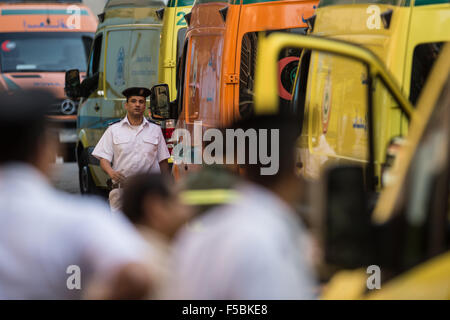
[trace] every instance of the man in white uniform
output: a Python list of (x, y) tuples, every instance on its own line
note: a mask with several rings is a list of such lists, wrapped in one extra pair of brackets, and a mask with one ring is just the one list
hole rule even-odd
[(128, 223), (110, 214), (108, 207), (99, 200), (88, 199), (57, 191), (50, 185), (49, 180), (57, 148), (57, 139), (46, 125), (45, 109), (55, 101), (43, 92), (21, 92), (12, 94), (0, 93), (0, 135), (5, 138), (0, 139), (0, 218), (0, 299), (77, 299), (85, 297), (86, 291), (93, 283), (107, 287), (114, 286), (118, 275), (132, 279), (128, 284), (127, 293), (136, 293), (136, 289), (146, 293), (145, 278), (136, 275), (136, 267), (140, 265), (142, 270), (146, 270), (143, 263), (149, 248)]
[(150, 90), (143, 88), (138, 88), (134, 87), (124, 90), (123, 94), (126, 98), (125, 108), (127, 111), (127, 116), (119, 122), (113, 124), (107, 129), (95, 148), (92, 155), (99, 159), (101, 168), (109, 175), (113, 183), (113, 189), (109, 195), (110, 206), (113, 211), (121, 210), (121, 198), (123, 191), (122, 185), (126, 178), (139, 173), (158, 173), (160, 172), (170, 174), (168, 159), (170, 155), (160, 127), (148, 121), (144, 116), (146, 108), (146, 99), (150, 94)]

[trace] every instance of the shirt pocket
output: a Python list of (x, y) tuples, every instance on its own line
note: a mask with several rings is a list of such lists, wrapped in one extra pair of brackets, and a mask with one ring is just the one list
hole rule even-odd
[(156, 158), (158, 150), (158, 145), (159, 141), (158, 137), (150, 136), (145, 136), (142, 138), (143, 144), (143, 150), (147, 159), (153, 164), (153, 163)]
[(114, 150), (118, 152), (129, 152), (131, 148), (131, 144), (130, 143), (131, 139), (130, 135), (120, 134), (114, 134), (113, 137)]

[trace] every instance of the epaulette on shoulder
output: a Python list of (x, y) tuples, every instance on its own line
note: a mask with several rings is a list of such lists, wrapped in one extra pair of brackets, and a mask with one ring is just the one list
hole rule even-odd
[(148, 117), (149, 118), (146, 118), (149, 122), (159, 126), (161, 126), (161, 123), (154, 120)]
[(118, 119), (118, 120), (113, 121), (108, 124), (108, 126), (111, 126), (115, 124), (120, 122), (122, 119)]

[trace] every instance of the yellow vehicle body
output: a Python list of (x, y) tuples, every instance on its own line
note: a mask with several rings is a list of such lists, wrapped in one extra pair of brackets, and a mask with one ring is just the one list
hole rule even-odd
[[(409, 98), (414, 51), (419, 44), (450, 41), (450, 3), (446, 0), (403, 0), (397, 1), (393, 0), (385, 1), (399, 4), (393, 5), (377, 4), (371, 8), (372, 4), (368, 1), (360, 0), (353, 1), (353, 4), (341, 4), (345, 1), (337, 0), (326, 0), (320, 2), (316, 14), (316, 18), (313, 30), (311, 34), (356, 43), (364, 46), (374, 52), (386, 66), (391, 74), (400, 86), (404, 94)], [(390, 23), (388, 27), (384, 26), (382, 15), (392, 10)]]
[[(320, 37), (288, 35), (271, 35), (266, 38), (261, 37), (260, 45), (262, 49), (258, 52), (256, 78), (255, 110), (259, 113), (278, 113), (279, 101), (276, 83), (276, 75), (278, 71), (276, 63), (279, 52), (285, 48), (313, 49), (308, 70), (304, 70), (308, 77), (305, 83), (299, 85), (299, 78), (298, 74), (293, 94), (293, 102), (296, 98), (296, 88), (302, 85), (306, 88), (306, 95), (303, 120), (301, 136), (298, 143), (300, 173), (311, 180), (318, 180), (325, 166), (347, 162), (368, 163), (368, 112), (367, 97), (368, 79), (372, 79), (373, 92), (371, 101), (376, 125), (374, 135), (375, 153), (374, 184), (380, 185), (381, 166), (384, 161), (385, 148), (392, 134), (387, 133), (384, 126), (378, 124), (388, 123), (389, 113), (403, 114), (407, 119), (413, 112), (413, 108), (380, 60), (369, 50), (340, 41), (324, 41)], [(355, 63), (344, 57), (353, 57), (361, 62)], [(325, 121), (325, 108), (329, 110)], [(363, 65), (368, 65), (368, 71), (364, 69)], [(299, 71), (303, 68), (301, 61)], [(407, 130), (406, 123), (403, 130)]]
[(81, 97), (77, 120), (78, 141), (77, 146), (77, 159), (80, 170), (80, 188), (82, 193), (96, 193), (107, 189), (108, 176), (101, 168), (98, 161), (91, 154), (104, 132), (110, 124), (124, 117), (126, 113), (124, 106), (125, 99), (121, 93), (126, 88), (135, 86), (150, 87), (158, 83), (158, 69), (159, 45), (161, 36), (162, 22), (156, 12), (164, 7), (164, 2), (157, 0), (109, 0), (105, 6), (105, 11), (100, 17), (100, 23), (97, 30), (89, 59), (87, 77), (82, 84), (89, 83), (89, 89), (87, 94)]
[[(317, 67), (317, 59), (322, 55), (322, 69), (326, 70), (332, 63), (337, 62), (337, 72), (331, 74), (330, 78), (336, 75), (336, 85), (343, 86), (350, 79), (354, 79), (355, 67), (346, 77), (340, 71), (339, 67), (347, 67), (348, 61), (342, 60), (343, 56), (367, 65), (369, 71), (361, 78), (373, 86), (366, 91), (372, 103), (371, 111), (374, 137), (371, 145), (380, 145), (375, 134), (379, 131), (379, 117), (380, 111), (391, 109), (394, 103), (403, 114), (411, 119), (406, 143), (397, 156), (390, 173), (395, 178), (381, 192), (371, 217), (373, 225), (382, 226), (391, 223), (395, 226), (386, 230), (390, 231), (389, 238), (392, 242), (386, 240), (381, 250), (390, 250), (396, 253), (389, 256), (395, 260), (389, 268), (387, 279), (378, 290), (368, 290), (367, 283), (369, 276), (366, 270), (347, 270), (336, 273), (326, 285), (321, 297), (323, 299), (450, 299), (450, 265), (449, 238), (450, 215), (448, 185), (450, 174), (450, 44), (444, 46), (417, 104), (417, 108), (413, 108), (402, 92), (396, 81), (377, 56), (367, 49), (347, 43), (320, 37), (287, 35), (279, 34), (261, 38), (259, 45), (255, 90), (255, 113), (279, 113), (276, 83), (277, 67), (276, 63), (279, 53), (286, 48), (296, 48), (315, 50), (311, 54), (310, 70), (316, 70), (314, 77), (308, 74), (308, 87), (321, 90), (327, 86), (319, 77), (326, 77), (328, 73), (322, 74), (322, 70)], [(360, 103), (364, 100), (359, 89), (360, 83), (354, 82), (355, 93), (352, 98)], [(308, 113), (311, 110), (305, 109), (306, 133), (311, 132)], [(377, 165), (377, 148), (369, 152), (372, 156), (371, 162)], [(379, 78), (387, 90), (381, 90), (373, 80)], [(383, 98), (388, 92), (391, 97)], [(310, 94), (306, 99), (313, 99)], [(402, 249), (396, 251), (392, 247)], [(312, 78), (315, 83), (310, 84)]]
[(187, 28), (187, 23), (184, 16), (190, 12), (194, 2), (194, 0), (170, 0), (164, 10), (161, 44), (160, 45), (158, 76), (158, 83), (167, 83), (169, 87), (170, 97), (171, 101), (176, 99), (177, 94), (176, 85), (176, 70), (177, 62), (182, 53), (183, 44)]
[[(401, 91), (414, 105), (420, 92), (421, 86), (411, 86), (415, 73), (413, 69), (415, 64), (414, 55), (423, 43), (438, 43), (450, 41), (450, 2), (441, 0), (391, 1), (397, 5), (377, 4), (373, 5), (364, 0), (356, 1), (351, 4), (344, 4), (339, 0), (325, 0), (320, 3), (316, 13), (315, 23), (311, 34), (356, 43), (368, 48), (378, 56), (400, 87)], [(362, 140), (361, 133), (356, 130), (352, 132), (335, 132), (335, 136), (345, 137), (346, 141), (342, 142), (330, 139), (327, 141), (332, 150), (319, 147), (312, 149), (313, 139), (318, 139), (319, 134), (323, 129), (321, 124), (315, 123), (309, 118), (309, 127), (308, 140), (309, 150), (304, 150), (304, 175), (311, 178), (317, 178), (320, 172), (315, 169), (318, 158), (328, 158), (332, 161), (349, 158), (356, 161), (366, 160), (366, 155), (359, 151), (354, 152), (354, 143)], [(378, 179), (378, 186), (380, 186), (381, 166), (384, 161), (385, 151), (389, 142), (394, 136), (406, 136), (408, 127), (406, 118), (401, 116), (400, 111), (393, 106), (389, 109), (380, 110), (375, 116), (381, 125), (375, 134), (376, 140), (375, 146), (377, 167), (375, 174)], [(320, 94), (311, 96), (312, 115), (315, 107), (324, 108), (317, 99), (321, 98)], [(350, 110), (344, 110), (346, 115), (352, 114), (356, 118), (365, 118), (361, 111)], [(383, 20), (383, 15), (390, 12), (389, 24)], [(336, 98), (339, 93), (333, 89), (331, 96)], [(324, 84), (324, 77), (316, 83), (319, 86)], [(334, 154), (338, 154), (338, 159), (334, 158)], [(337, 120), (330, 116), (330, 121)], [(345, 109), (351, 106), (342, 105)], [(309, 71), (314, 74), (313, 70)]]
[[(313, 25), (311, 35), (360, 44), (369, 49), (378, 57), (402, 92), (414, 105), (427, 74), (418, 75), (421, 66), (415, 67), (422, 60), (420, 54), (429, 45), (439, 44), (450, 40), (450, 4), (446, 1), (436, 0), (411, 1), (406, 7), (401, 0), (395, 2), (400, 5), (369, 4), (362, 0), (353, 1), (353, 4), (341, 4), (342, 0), (326, 0), (320, 2)], [(360, 104), (366, 82), (363, 70), (345, 64), (345, 59), (316, 53), (311, 56), (311, 62), (306, 83), (299, 84), (298, 75), (295, 86), (307, 86), (307, 91), (302, 136), (300, 140), (301, 173), (308, 179), (318, 180), (325, 165), (347, 162), (367, 162), (367, 113), (364, 106)], [(374, 113), (376, 130), (374, 134), (375, 163), (374, 182), (377, 188), (381, 187), (382, 167), (385, 161), (385, 150), (392, 138), (406, 135), (408, 131), (407, 112), (402, 112), (394, 100), (376, 84)], [(258, 99), (264, 100), (274, 108), (279, 106), (272, 82), (266, 82), (260, 92), (265, 91)], [(267, 75), (268, 64), (274, 63), (266, 61), (261, 63), (263, 72)], [(384, 22), (385, 13), (390, 13), (389, 23)]]
[[(396, 164), (392, 170), (395, 180), (382, 191), (376, 207), (372, 217), (373, 222), (379, 225), (387, 223), (402, 214), (410, 215), (409, 219), (413, 219), (410, 212), (417, 211), (427, 219), (440, 213), (440, 221), (431, 223), (430, 235), (422, 238), (423, 243), (410, 237), (411, 246), (429, 247), (425, 261), (420, 261), (404, 272), (383, 284), (379, 290), (366, 290), (366, 283), (368, 276), (365, 270), (345, 271), (338, 272), (327, 285), (322, 295), (322, 299), (433, 299), (450, 300), (450, 244), (447, 235), (441, 233), (450, 226), (450, 215), (448, 186), (449, 178), (450, 148), (450, 131), (449, 127), (450, 113), (450, 45), (447, 44), (438, 60), (418, 102), (417, 109), (412, 118), (410, 130), (406, 143), (401, 149), (396, 159)], [(430, 185), (419, 194), (414, 193), (415, 187), (423, 184), (434, 176), (441, 176), (443, 184)], [(427, 206), (420, 209), (414, 198), (426, 197), (426, 192), (433, 201), (427, 201)], [(445, 239), (437, 240), (441, 235)], [(437, 207), (436, 201), (441, 202)]]
[(365, 270), (361, 269), (353, 271), (342, 271), (335, 275), (326, 286), (320, 298), (324, 300), (419, 300), (450, 300), (450, 278), (448, 270), (450, 270), (450, 252), (447, 252), (426, 262), (386, 283), (378, 290), (371, 292), (367, 292), (367, 281), (368, 275)]

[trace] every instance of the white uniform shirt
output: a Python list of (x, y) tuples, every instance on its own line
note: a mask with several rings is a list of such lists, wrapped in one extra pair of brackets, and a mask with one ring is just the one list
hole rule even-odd
[(121, 121), (110, 126), (105, 132), (93, 151), (92, 155), (99, 159), (104, 158), (112, 163), (112, 169), (120, 172), (126, 177), (142, 172), (149, 173), (149, 172), (158, 173), (160, 172), (159, 162), (169, 158), (170, 156), (167, 146), (160, 127), (150, 122), (144, 118), (142, 123), (137, 129), (132, 127), (127, 116)]
[(183, 230), (176, 239), (171, 265), (173, 270), (171, 281), (167, 289), (167, 299), (239, 299), (254, 299), (258, 300), (271, 299), (314, 299), (315, 278), (306, 258), (307, 235), (295, 213), (275, 195), (269, 191), (256, 186), (246, 186), (240, 190), (240, 200), (233, 204), (213, 209), (198, 218), (188, 227)]
[[(77, 196), (57, 191), (51, 187), (41, 173), (29, 166), (20, 164), (0, 168), (0, 299), (77, 299), (81, 297), (82, 291), (92, 276), (108, 276), (119, 266), (133, 262), (145, 262), (145, 256), (150, 248), (125, 219), (111, 215), (106, 205), (101, 201)], [(81, 273), (81, 290), (68, 290), (67, 280), (75, 272), (67, 273), (67, 268), (72, 265), (79, 266)]]

